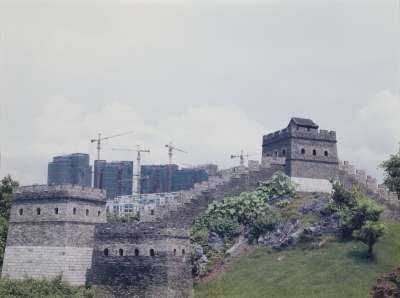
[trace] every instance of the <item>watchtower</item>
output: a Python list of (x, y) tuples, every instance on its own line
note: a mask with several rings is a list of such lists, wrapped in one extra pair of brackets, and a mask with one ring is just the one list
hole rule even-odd
[(339, 161), (338, 162), (336, 131), (319, 130), (319, 126), (315, 122), (310, 119), (296, 118), (292, 118), (285, 129), (269, 134), (263, 137), (263, 157), (286, 157), (285, 173), (292, 177), (320, 179), (329, 179), (337, 177)]
[(105, 192), (95, 189), (69, 185), (57, 185), (55, 186), (33, 186), (17, 188), (14, 192), (15, 196), (11, 210), (9, 231), (2, 272), (2, 276), (7, 276), (13, 279), (34, 278), (53, 278), (60, 275), (73, 285), (84, 285), (87, 279), (87, 273), (91, 267), (94, 242), (94, 232), (96, 224), (106, 222), (105, 205)]

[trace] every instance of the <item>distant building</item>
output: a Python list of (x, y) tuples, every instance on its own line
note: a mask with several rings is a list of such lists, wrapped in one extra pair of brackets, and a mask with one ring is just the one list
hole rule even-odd
[(106, 190), (107, 195), (107, 199), (111, 199), (119, 196), (132, 194), (133, 172), (133, 161), (118, 161), (108, 162), (104, 160), (96, 160), (94, 163), (94, 187), (97, 188)]
[(74, 153), (74, 154), (59, 156), (54, 157), (52, 162), (49, 162), (48, 167), (48, 185), (59, 184), (66, 184), (79, 185), (91, 187), (91, 183), (92, 167), (90, 166), (89, 155), (81, 153)]
[(172, 190), (169, 189), (169, 165), (146, 165), (141, 167), (141, 174), (142, 178), (141, 185), (142, 193), (158, 193), (167, 192), (171, 191), (174, 192), (182, 190), (187, 190), (193, 187), (195, 183), (202, 182), (208, 180), (209, 175), (207, 173), (204, 169), (190, 168), (186, 169), (179, 169), (177, 165), (171, 165), (172, 183)]
[(202, 169), (206, 171), (209, 177), (210, 176), (216, 176), (218, 172), (218, 165), (214, 164), (203, 164), (205, 165), (200, 165), (196, 166), (196, 169)]

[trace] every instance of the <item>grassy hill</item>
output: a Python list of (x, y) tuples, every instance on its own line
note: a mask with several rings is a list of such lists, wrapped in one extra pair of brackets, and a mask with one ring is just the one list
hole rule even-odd
[(196, 282), (195, 287), (195, 298), (221, 297), (231, 298), (238, 297), (249, 298), (272, 297), (308, 298), (315, 297), (327, 298), (356, 297), (364, 298), (368, 296), (377, 277), (381, 274), (389, 271), (400, 265), (400, 223), (387, 223), (387, 233), (375, 247), (375, 260), (367, 259), (363, 253), (367, 247), (359, 242), (329, 242), (323, 248), (314, 250), (304, 250), (300, 248), (296, 248), (280, 252), (273, 251), (263, 248), (259, 248), (254, 252), (233, 264), (231, 269), (209, 282)]

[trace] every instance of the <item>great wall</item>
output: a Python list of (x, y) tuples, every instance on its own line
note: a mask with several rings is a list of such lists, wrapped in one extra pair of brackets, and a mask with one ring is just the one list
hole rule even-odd
[(106, 200), (105, 193), (99, 190), (70, 185), (21, 187), (15, 190), (15, 199), (12, 206), (9, 231), (2, 275), (14, 279), (52, 277), (62, 274), (63, 279), (74, 285), (89, 284), (96, 288), (99, 297), (192, 297), (191, 250), (190, 240), (188, 231), (194, 219), (206, 210), (210, 202), (256, 189), (260, 182), (267, 180), (278, 171), (288, 174), (297, 185), (299, 192), (331, 192), (331, 185), (328, 179), (334, 179), (341, 182), (348, 189), (357, 186), (377, 200), (391, 206), (393, 216), (400, 216), (399, 207), (396, 196), (377, 184), (376, 179), (366, 175), (365, 171), (357, 170), (348, 162), (339, 162), (336, 147), (336, 133), (332, 132), (318, 131), (318, 126), (311, 122), (291, 121), (287, 129), (264, 137), (262, 162), (251, 161), (248, 167), (237, 167), (219, 172), (217, 176), (210, 177), (208, 181), (195, 185), (192, 190), (179, 192), (173, 199), (165, 201), (156, 201), (152, 208), (141, 210), (141, 219), (139, 223), (122, 224), (106, 224)]

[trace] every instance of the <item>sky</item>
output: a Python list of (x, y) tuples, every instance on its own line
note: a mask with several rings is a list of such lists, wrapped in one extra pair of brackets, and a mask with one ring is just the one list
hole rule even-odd
[(109, 160), (131, 160), (136, 158), (133, 153), (112, 150), (112, 148), (134, 148), (138, 144), (152, 152), (143, 156), (144, 164), (168, 163), (168, 154), (164, 145), (170, 141), (189, 153), (175, 153), (173, 162), (191, 165), (213, 162), (224, 168), (237, 165), (239, 160), (231, 160), (229, 155), (244, 152), (254, 154), (261, 153), (262, 135), (286, 127), (292, 116), (311, 118), (324, 129), (337, 131), (339, 157), (381, 179), (382, 171), (377, 168), (380, 162), (399, 150), (400, 128), (400, 0), (305, 0), (301, 1), (277, 0), (77, 0), (42, 1), (0, 0), (0, 145), (1, 157), (0, 176), (10, 174), (23, 184), (47, 183), (47, 164), (53, 156), (77, 152), (90, 153), (92, 162), (97, 152), (89, 140), (101, 133), (105, 136), (131, 131), (135, 133), (103, 142), (102, 158)]

